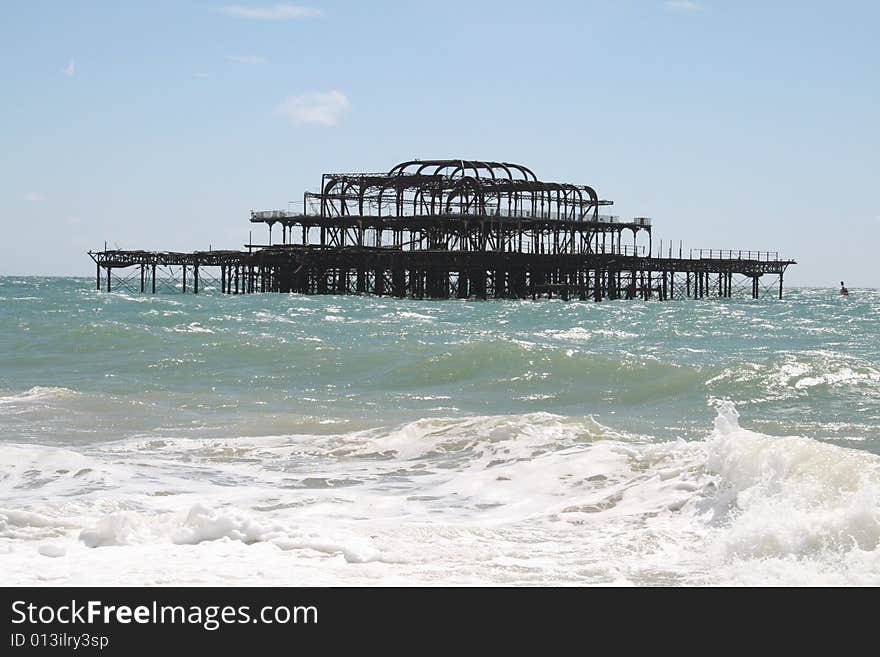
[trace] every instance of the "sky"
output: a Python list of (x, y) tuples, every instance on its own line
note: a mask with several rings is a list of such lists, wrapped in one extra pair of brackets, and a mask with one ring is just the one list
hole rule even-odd
[(109, 247), (172, 250), (239, 248), (248, 240), (250, 210), (287, 208), (287, 202), (317, 189), (324, 171), (383, 171), (407, 159), (456, 158), (519, 162), (531, 168), (542, 179), (590, 185), (615, 203), (612, 214), (652, 217), (655, 239), (695, 248), (773, 250), (799, 261), (786, 275), (787, 285), (835, 286), (842, 278), (850, 288), (880, 286), (876, 252), (880, 244), (880, 39), (880, 3), (872, 1), (581, 0), (573, 2), (304, 0), (304, 4), (239, 0), (118, 2), (3, 0), (0, 24), (0, 223), (0, 275), (94, 275), (86, 250)]

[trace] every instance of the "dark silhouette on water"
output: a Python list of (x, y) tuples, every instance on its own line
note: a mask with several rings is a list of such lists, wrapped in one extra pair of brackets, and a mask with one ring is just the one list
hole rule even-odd
[(843, 281), (841, 281), (840, 284), (841, 285), (840, 294), (846, 296), (849, 294), (848, 290), (845, 286)]
[(382, 172), (324, 173), (319, 192), (304, 192), (301, 209), (251, 211), (250, 222), (268, 227), (267, 242), (256, 245), (249, 235), (246, 251), (216, 250), (190, 252), (107, 250), (89, 253), (96, 265), (96, 289), (112, 290), (113, 282), (135, 292), (219, 290), (230, 295), (269, 292), (312, 294), (365, 294), (423, 299), (554, 298), (587, 300), (620, 299), (728, 298), (748, 287), (754, 300), (778, 281), (778, 297), (782, 300), (784, 272), (794, 262), (769, 251), (696, 249), (654, 249), (652, 219), (599, 214), (601, 208), (612, 205), (589, 186), (539, 180), (528, 167), (508, 162), (444, 159), (407, 161)]

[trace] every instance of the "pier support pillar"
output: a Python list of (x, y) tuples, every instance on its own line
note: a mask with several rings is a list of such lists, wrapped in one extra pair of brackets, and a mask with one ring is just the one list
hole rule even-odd
[(195, 263), (193, 271), (193, 288), (194, 294), (199, 294), (199, 269), (198, 264)]
[(783, 273), (780, 272), (779, 279), (779, 300), (783, 300)]
[(374, 272), (374, 293), (378, 296), (384, 296), (384, 271), (381, 267), (377, 267)]
[(477, 278), (476, 282), (476, 286), (477, 294), (479, 298), (485, 300), (487, 297), (487, 275), (485, 269), (480, 269), (476, 274)]
[(156, 264), (152, 264), (152, 293), (155, 294), (156, 292)]
[(495, 269), (493, 277), (493, 284), (494, 282), (493, 290), (495, 298), (504, 298), (506, 294), (506, 271)]
[(396, 266), (392, 269), (392, 292), (393, 296), (401, 298), (406, 297), (406, 278), (405, 271), (402, 267)]
[(111, 291), (111, 267), (107, 266), (107, 282), (106, 291), (109, 292)]
[(468, 296), (468, 272), (463, 270), (458, 272), (458, 277), (456, 294), (457, 298), (462, 299), (466, 299)]

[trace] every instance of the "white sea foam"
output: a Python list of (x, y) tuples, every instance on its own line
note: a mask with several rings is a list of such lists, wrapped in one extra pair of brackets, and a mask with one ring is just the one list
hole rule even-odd
[(731, 497), (730, 523), (721, 543), (729, 554), (749, 558), (784, 557), (807, 557), (823, 551), (844, 553), (852, 549), (875, 551), (880, 543), (880, 459), (868, 453), (845, 449), (801, 437), (773, 438), (739, 428), (735, 409), (729, 403), (720, 407), (708, 453), (707, 470), (718, 473)]
[(105, 546), (112, 546), (125, 545), (132, 541), (134, 533), (128, 522), (127, 514), (117, 513), (106, 515), (100, 519), (94, 527), (83, 529), (78, 536), (79, 540), (88, 547), (93, 548)]
[(185, 520), (172, 537), (172, 541), (177, 544), (196, 544), (206, 541), (211, 541), (223, 538), (228, 538), (248, 543), (255, 542), (266, 539), (268, 530), (250, 518), (237, 512), (222, 512), (197, 503), (188, 513)]
[(62, 398), (72, 396), (78, 394), (73, 390), (63, 387), (41, 386), (34, 386), (24, 392), (5, 396), (0, 396), (0, 406), (10, 406), (8, 405), (22, 406), (30, 403)]
[(44, 556), (54, 558), (63, 557), (66, 553), (66, 546), (59, 543), (44, 543), (38, 547), (38, 553)]
[(193, 322), (183, 325), (179, 325), (172, 327), (164, 327), (163, 330), (167, 332), (182, 333), (205, 333), (210, 334), (215, 333), (213, 329), (203, 326), (198, 322)]
[[(217, 583), (245, 578), (250, 583), (368, 584), (373, 583), (750, 583), (760, 571), (763, 583), (880, 583), (880, 459), (868, 453), (829, 445), (804, 437), (773, 437), (741, 428), (733, 404), (720, 403), (714, 427), (704, 441), (659, 441), (618, 433), (594, 421), (546, 414), (425, 419), (396, 428), (323, 435), (296, 435), (217, 440), (127, 440), (78, 454), (34, 446), (1, 447), (0, 453), (19, 464), (0, 484), (1, 501), (16, 498), (21, 508), (0, 510), (0, 538), (8, 548), (0, 557), (15, 583), (98, 583), (119, 575), (138, 583)], [(81, 477), (55, 473), (60, 461), (76, 462)]]
[(598, 338), (611, 338), (615, 339), (636, 338), (636, 334), (618, 329), (612, 329), (602, 328), (593, 330), (589, 330), (582, 327), (572, 327), (572, 328), (560, 330), (554, 329), (544, 331), (543, 335), (557, 339), (577, 342), (594, 340)]

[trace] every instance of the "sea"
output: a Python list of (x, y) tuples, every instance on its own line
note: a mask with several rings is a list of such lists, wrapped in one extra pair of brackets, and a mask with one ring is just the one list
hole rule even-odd
[(99, 292), (90, 278), (1, 277), (0, 282), (0, 581), (6, 585), (622, 585), (880, 585), (880, 290), (854, 288), (846, 299), (834, 289), (787, 289), (785, 298), (648, 301), (427, 301), (359, 296), (247, 295)]

